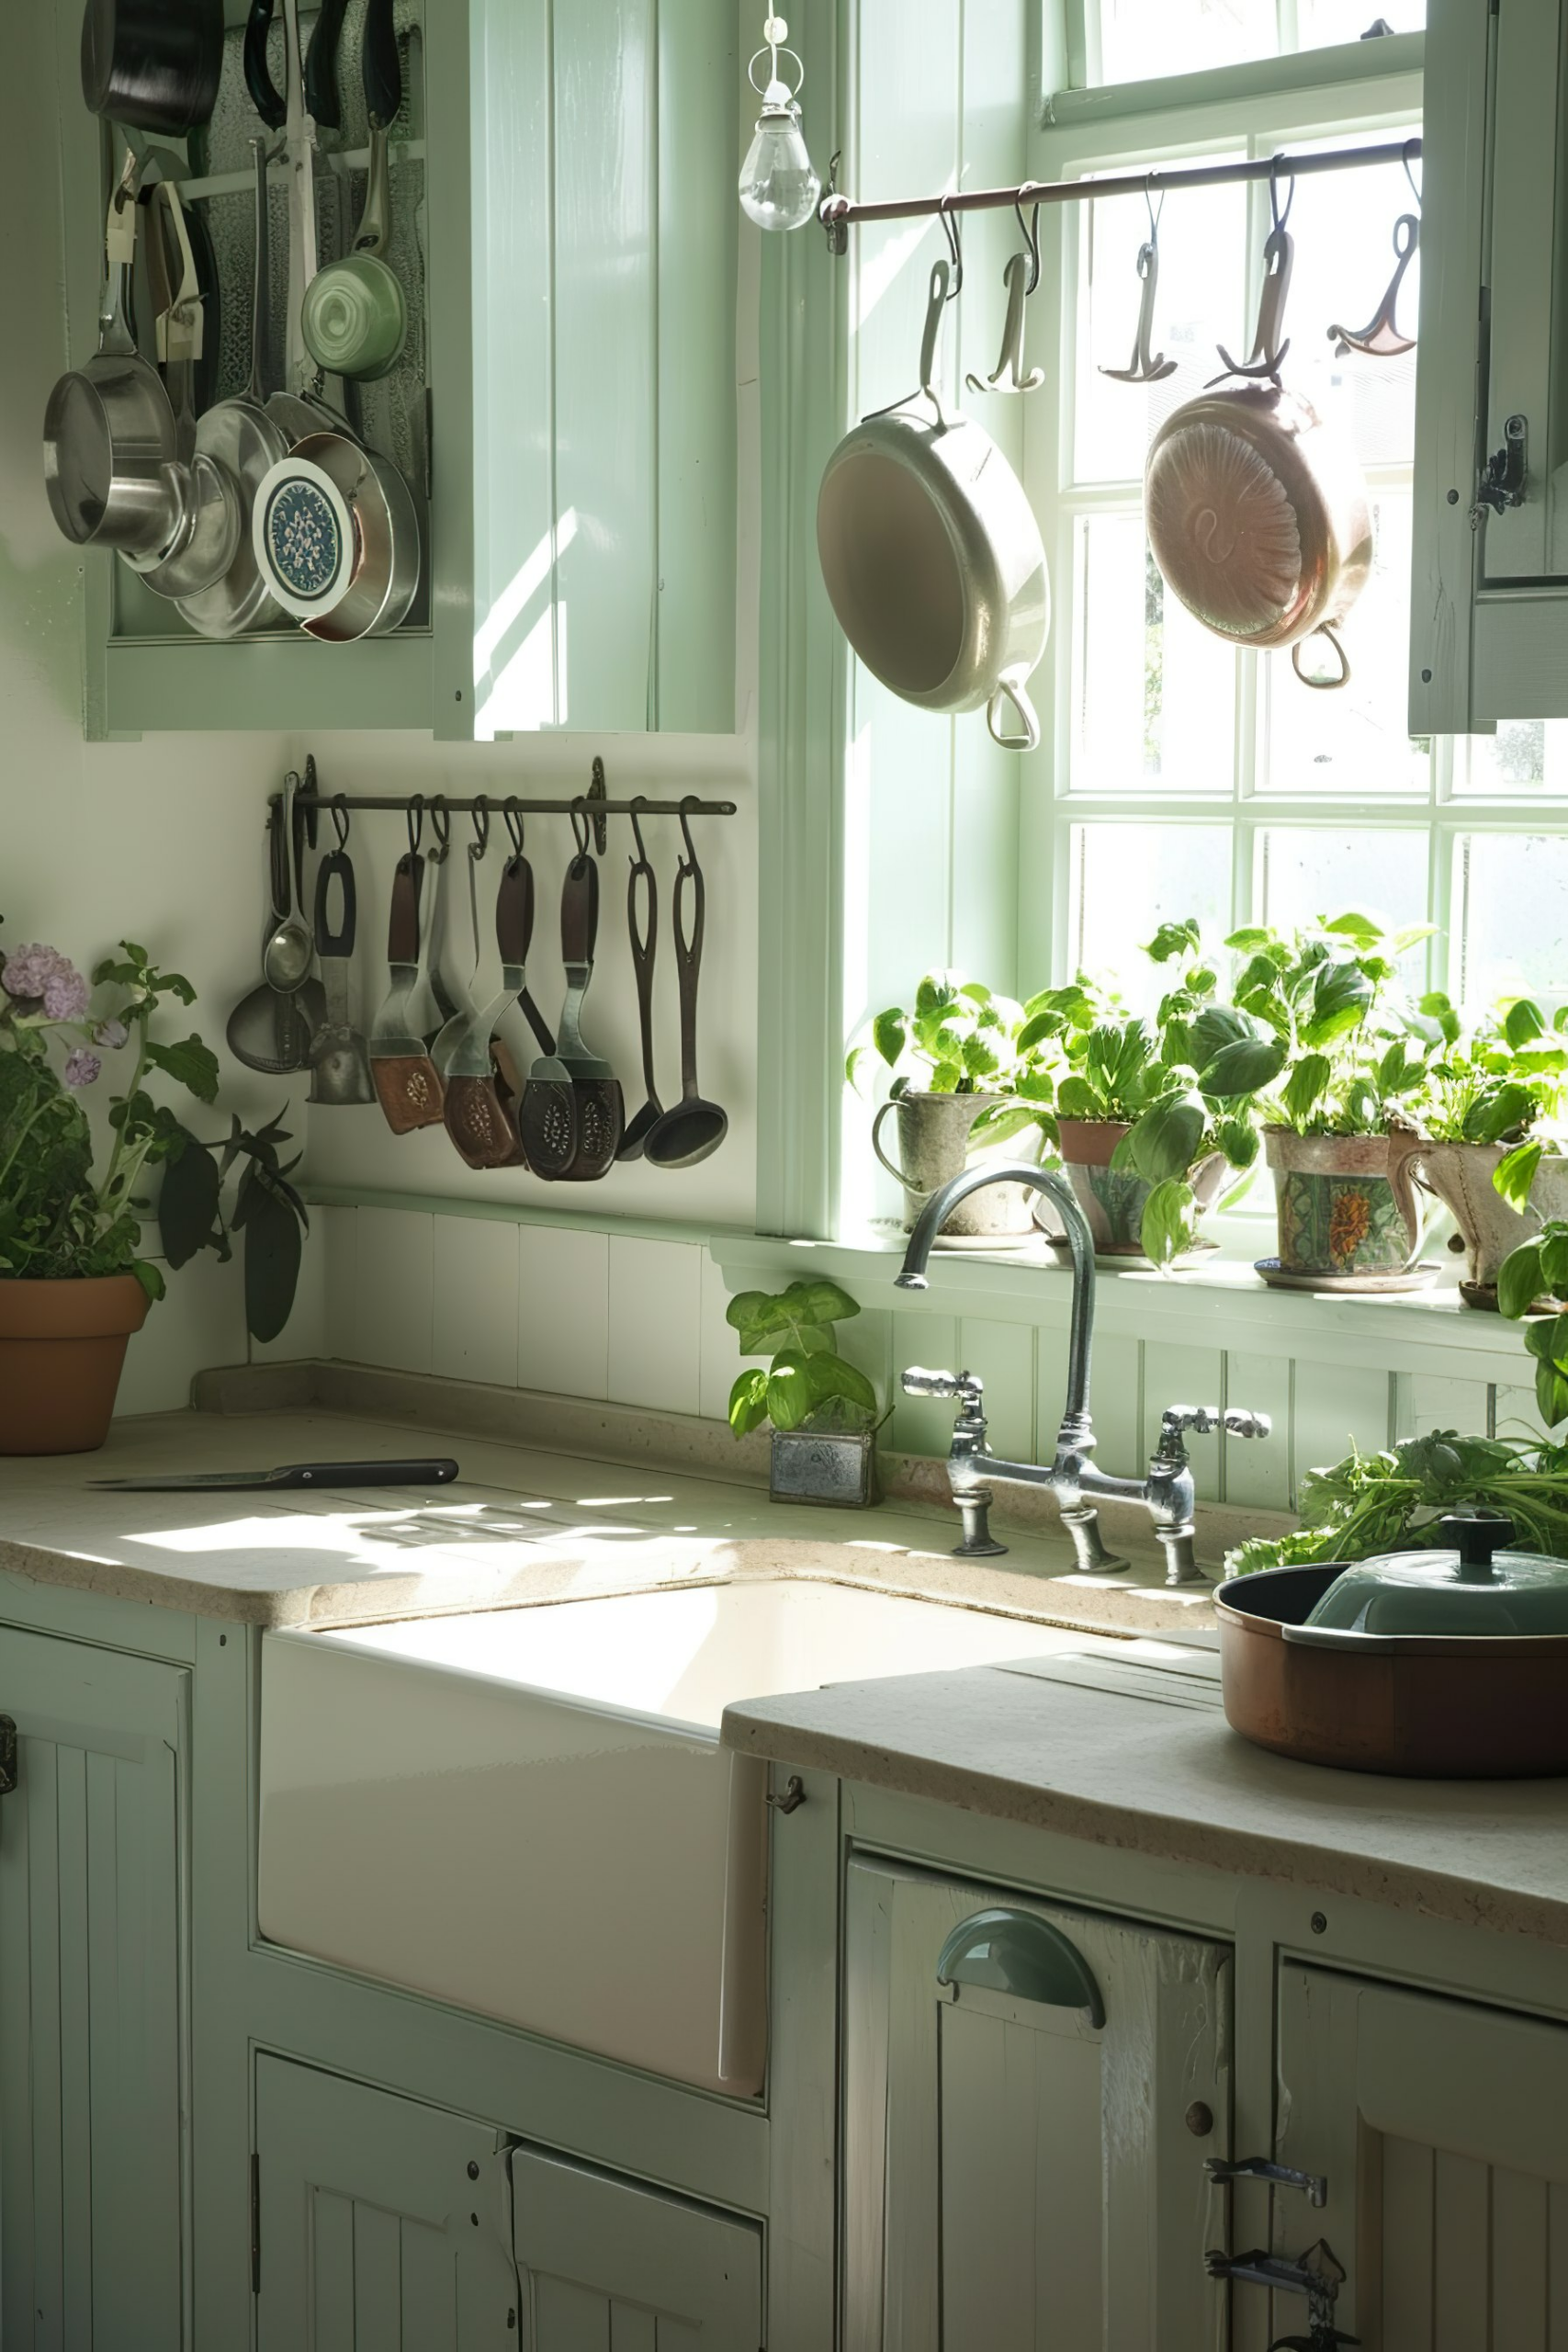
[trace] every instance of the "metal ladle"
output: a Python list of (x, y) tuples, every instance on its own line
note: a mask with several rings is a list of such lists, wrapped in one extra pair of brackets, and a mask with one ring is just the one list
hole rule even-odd
[(283, 821), (285, 856), (294, 862), (296, 876), (295, 905), (288, 907), (264, 946), (263, 972), (269, 986), (281, 993), (291, 994), (301, 987), (309, 975), (313, 954), (313, 936), (297, 909), (300, 896), (298, 846), (295, 819), (295, 797), (299, 779), (292, 771), (285, 778)]
[[(647, 1133), (642, 1152), (647, 1162), (664, 1169), (694, 1165), (716, 1151), (728, 1134), (728, 1117), (724, 1108), (700, 1095), (696, 1064), (696, 1013), (705, 914), (705, 888), (689, 827), (688, 810), (697, 803), (690, 795), (682, 803), (679, 818), (687, 853), (678, 866), (671, 921), (680, 990), (682, 1083), (682, 1100), (662, 1113)], [(682, 917), (688, 887), (693, 894), (693, 918), (689, 933)]]

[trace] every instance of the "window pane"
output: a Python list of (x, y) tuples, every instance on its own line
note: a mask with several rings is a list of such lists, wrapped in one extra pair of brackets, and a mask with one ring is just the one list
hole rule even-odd
[(1303, 49), (1356, 41), (1363, 38), (1377, 21), (1396, 33), (1423, 30), (1427, 20), (1426, 0), (1298, 0), (1298, 45)]
[[(1336, 353), (1335, 326), (1359, 332), (1371, 322), (1397, 264), (1393, 242), (1395, 221), (1418, 209), (1401, 162), (1298, 179), (1288, 216), (1295, 250), (1285, 321), (1291, 348), (1282, 372), (1286, 386), (1308, 398), (1325, 419), (1347, 433), (1364, 466), (1408, 463), (1413, 452), (1416, 352), (1387, 358)], [(1419, 134), (1419, 123), (1375, 132), (1291, 143), (1296, 153), (1390, 141)], [(1414, 335), (1417, 318), (1419, 258), (1411, 262), (1400, 291), (1396, 315), (1400, 333)], [(1256, 315), (1258, 287), (1254, 282), (1244, 337), (1249, 345)], [(1226, 334), (1227, 346), (1237, 358), (1244, 353)], [(1281, 180), (1281, 204), (1290, 190)]]
[(1474, 833), (1457, 842), (1454, 885), (1454, 927), (1458, 955), (1455, 986), (1465, 1002), (1479, 1008), (1501, 996), (1527, 991), (1556, 998), (1568, 996), (1568, 836)]
[(1231, 833), (1227, 826), (1088, 823), (1072, 828), (1068, 967), (1114, 978), (1129, 1005), (1151, 1010), (1170, 978), (1139, 952), (1163, 921), (1196, 917), (1215, 942), (1230, 928)]
[(1232, 649), (1201, 628), (1167, 589), (1148, 549), (1141, 516), (1103, 516), (1079, 521), (1076, 549), (1077, 635), (1071, 786), (1074, 791), (1132, 792), (1154, 787), (1199, 794), (1231, 791), (1236, 659)]
[[(1217, 370), (1216, 345), (1235, 334), (1245, 300), (1247, 190), (1238, 186), (1178, 192), (1162, 217), (1156, 311), (1151, 332), (1152, 356), (1177, 362), (1175, 373), (1151, 385), (1128, 384), (1101, 374), (1103, 368), (1127, 369), (1133, 357), (1142, 291), (1136, 263), (1149, 232), (1149, 211), (1142, 195), (1100, 199), (1079, 206), (1079, 358), (1075, 404), (1075, 476), (1079, 481), (1141, 481), (1148, 441), (1168, 414), (1202, 388)], [(1235, 146), (1205, 151), (1203, 161), (1244, 153)]]
[(1465, 794), (1524, 797), (1533, 795), (1568, 795), (1568, 722), (1536, 720), (1499, 721), (1495, 736), (1459, 737), (1455, 743), (1456, 791)]
[(1256, 900), (1258, 920), (1284, 930), (1351, 911), (1367, 914), (1395, 929), (1427, 920), (1427, 837), (1425, 831), (1269, 826), (1259, 834), (1257, 852)]
[[(1350, 683), (1341, 690), (1314, 692), (1293, 674), (1289, 650), (1265, 657), (1267, 769), (1263, 790), (1302, 797), (1319, 791), (1376, 795), (1427, 791), (1428, 755), (1412, 743), (1407, 731), (1407, 662), (1411, 565), (1411, 500), (1407, 492), (1384, 492), (1372, 499), (1376, 552), (1368, 582), (1339, 633), (1351, 666)], [(1308, 641), (1303, 648), (1303, 667), (1334, 669), (1332, 651)]]
[(1275, 0), (1099, 0), (1102, 81), (1115, 83), (1182, 74), (1274, 54), (1277, 45)]

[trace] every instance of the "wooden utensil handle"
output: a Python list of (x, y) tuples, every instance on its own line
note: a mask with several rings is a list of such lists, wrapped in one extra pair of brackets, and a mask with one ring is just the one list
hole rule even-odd
[(496, 901), (496, 939), (502, 963), (525, 966), (530, 950), (535, 920), (535, 890), (533, 870), (526, 857), (519, 854), (508, 862), (502, 873)]
[(592, 964), (596, 941), (599, 908), (599, 876), (596, 860), (585, 852), (574, 858), (568, 869), (561, 899), (561, 951), (563, 963), (570, 965)]
[(418, 961), (420, 931), (419, 915), (423, 858), (413, 853), (407, 853), (397, 862), (391, 893), (388, 941), (388, 962), (394, 964), (414, 964)]

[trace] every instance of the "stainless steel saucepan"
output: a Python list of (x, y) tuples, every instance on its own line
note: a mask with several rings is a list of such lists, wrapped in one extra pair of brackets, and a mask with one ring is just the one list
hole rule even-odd
[(890, 690), (920, 707), (946, 713), (985, 708), (991, 735), (1004, 749), (1031, 750), (1039, 742), (1039, 724), (1025, 687), (1044, 650), (1050, 625), (1049, 582), (1041, 535), (1024, 490), (997, 444), (972, 418), (946, 412), (936, 388), (941, 326), (953, 279), (944, 259), (931, 269), (920, 365), (920, 391), (890, 410), (864, 419), (840, 442), (829, 462), (818, 503), (818, 540), (825, 583), (840, 624), (859, 658)]
[(157, 369), (140, 354), (130, 322), (137, 214), (133, 161), (130, 157), (110, 200), (106, 238), (107, 270), (97, 351), (83, 368), (66, 373), (53, 388), (44, 423), (44, 473), (49, 501), (59, 528), (70, 541), (156, 557), (171, 545), (181, 525), (183, 501), (175, 413)]

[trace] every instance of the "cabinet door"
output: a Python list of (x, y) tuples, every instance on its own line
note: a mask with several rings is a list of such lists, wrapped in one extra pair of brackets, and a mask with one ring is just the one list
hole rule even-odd
[(18, 1785), (0, 1802), (0, 2330), (7, 2352), (166, 2352), (186, 2343), (183, 2283), (180, 1783), (186, 1744), (189, 1675), (183, 1669), (71, 1642), (0, 1628), (0, 1706), (19, 1726)]
[(928, 2352), (962, 2345), (1011, 2352), (1069, 2345), (1078, 2352), (1210, 2352), (1222, 2338), (1224, 2302), (1203, 2264), (1218, 2217), (1202, 2159), (1228, 2153), (1230, 1962), (1222, 1947), (859, 1859), (848, 1870), (842, 2245), (844, 2352)]
[(762, 2341), (761, 2233), (756, 2226), (521, 2147), (512, 2153), (515, 2248), (524, 2290), (525, 2352), (754, 2352)]
[[(1337, 2325), (1361, 2337), (1367, 2352), (1557, 2352), (1568, 2342), (1568, 2029), (1452, 2000), (1416, 1995), (1298, 1965), (1284, 1970), (1280, 2006), (1280, 2161), (1327, 2177), (1327, 2205), (1314, 2213), (1288, 2190), (1275, 2193), (1274, 2251), (1296, 2256), (1321, 2234), (1348, 2275), (1337, 2301)], [(1280, 2329), (1302, 2330), (1301, 2303), (1277, 2296), (1275, 2318)]]
[(257, 2236), (260, 2245), (257, 2352), (513, 2352), (518, 2346), (516, 2282), (509, 2251), (505, 2163), (493, 2129), (288, 2061), (263, 2055), (256, 2062)]

